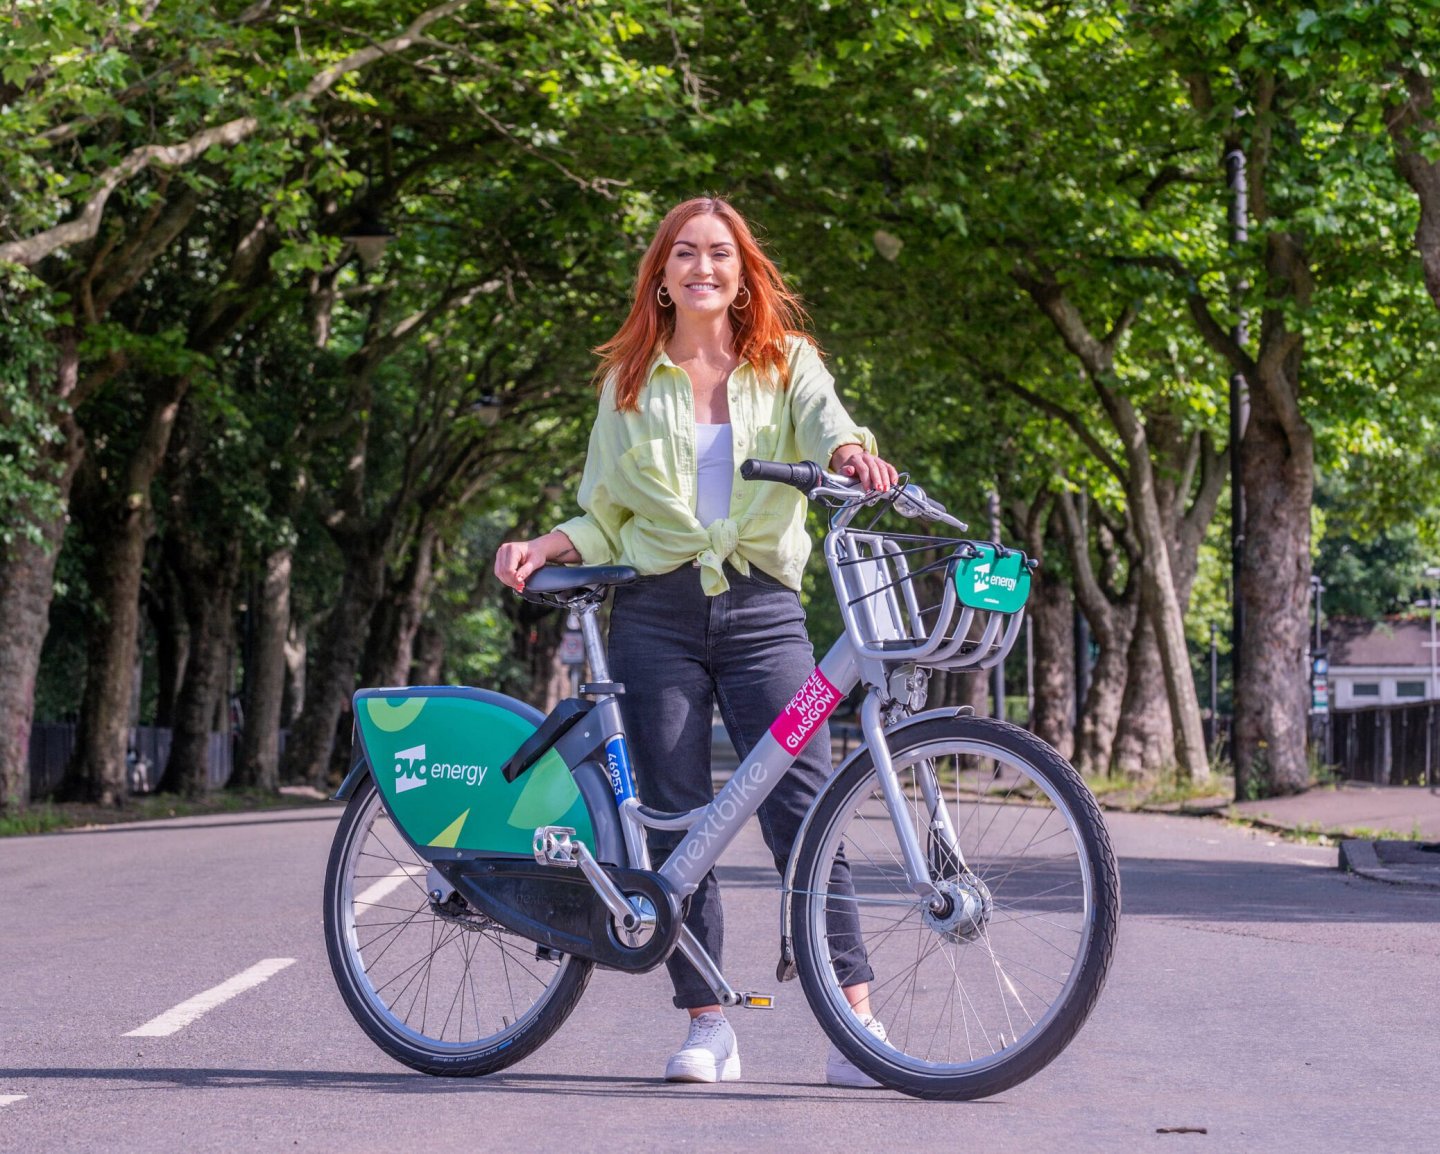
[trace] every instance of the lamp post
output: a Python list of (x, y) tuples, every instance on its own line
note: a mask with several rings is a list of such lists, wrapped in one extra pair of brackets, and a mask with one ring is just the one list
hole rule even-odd
[(1322, 599), (1325, 588), (1321, 579), (1317, 576), (1312, 575), (1310, 580), (1314, 602), (1314, 640), (1312, 650), (1312, 657), (1319, 654), (1323, 649), (1321, 633)]
[[(1243, 481), (1241, 444), (1248, 423), (1250, 407), (1246, 380), (1240, 372), (1233, 372), (1229, 382), (1229, 453), (1231, 496), (1231, 639), (1232, 719), (1239, 699), (1238, 691), (1242, 669), (1241, 660), (1246, 623), (1243, 595), (1242, 569), (1246, 547), (1245, 532), (1246, 507)], [(1245, 154), (1237, 131), (1227, 143), (1223, 162), (1231, 198), (1228, 213), (1231, 246), (1237, 250), (1248, 242), (1248, 189)], [(1243, 299), (1247, 285), (1243, 280), (1235, 286), (1237, 314), (1231, 337), (1238, 346), (1246, 345), (1248, 334)], [(1232, 763), (1239, 761), (1234, 741), (1235, 727), (1231, 724), (1229, 750)]]
[(1309, 579), (1314, 607), (1314, 632), (1309, 667), (1311, 734), (1312, 744), (1323, 761), (1329, 762), (1329, 720), (1330, 702), (1328, 682), (1328, 656), (1323, 648), (1322, 633), (1323, 594), (1325, 587), (1321, 579), (1313, 573)]
[(1430, 653), (1430, 685), (1429, 696), (1431, 700), (1440, 700), (1440, 642), (1437, 642), (1437, 607), (1440, 607), (1440, 599), (1437, 595), (1436, 581), (1440, 578), (1440, 566), (1431, 566), (1424, 569), (1424, 576), (1431, 582), (1428, 601), (1430, 612), (1430, 639), (1428, 646)]
[(501, 415), (501, 400), (492, 392), (486, 392), (468, 406), (468, 412), (483, 426), (487, 428), (493, 427), (499, 422)]
[(363, 209), (356, 224), (343, 235), (342, 239), (353, 246), (360, 260), (363, 271), (368, 273), (378, 264), (389, 241), (394, 239), (394, 234), (387, 229), (372, 210)]
[(1209, 740), (1212, 756), (1218, 748), (1218, 658), (1217, 625), (1213, 620), (1210, 624), (1209, 655), (1209, 683), (1210, 729)]
[[(1003, 659), (992, 668), (992, 690), (994, 697), (994, 716), (1002, 720), (1006, 719), (1006, 681)], [(988, 499), (988, 507), (992, 537), (998, 548), (1001, 537), (1002, 526), (1001, 521), (1001, 505), (998, 490), (991, 490)]]

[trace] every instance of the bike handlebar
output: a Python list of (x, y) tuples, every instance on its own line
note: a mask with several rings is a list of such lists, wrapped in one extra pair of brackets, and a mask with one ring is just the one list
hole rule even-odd
[(739, 471), (744, 479), (767, 481), (790, 485), (808, 494), (812, 490), (819, 486), (824, 478), (824, 473), (820, 466), (812, 461), (789, 463), (756, 459), (744, 460)]
[[(830, 490), (828, 495), (849, 501), (855, 499), (859, 484), (851, 478), (829, 473), (813, 461), (790, 463), (750, 458), (741, 463), (740, 474), (746, 480), (772, 482), (791, 485), (813, 499), (821, 490)], [(915, 519), (940, 521), (964, 532), (969, 528), (965, 523), (949, 515), (943, 504), (929, 497), (917, 486), (908, 484), (888, 491), (888, 498), (900, 514)], [(861, 503), (866, 503), (887, 495), (877, 492)], [(856, 508), (852, 506), (849, 511), (851, 516)]]

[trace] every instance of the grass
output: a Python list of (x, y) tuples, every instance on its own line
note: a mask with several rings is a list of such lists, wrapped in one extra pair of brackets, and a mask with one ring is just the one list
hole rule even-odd
[(1196, 803), (1221, 804), (1234, 796), (1234, 780), (1229, 776), (1214, 774), (1206, 782), (1194, 782), (1183, 779), (1174, 771), (1168, 771), (1150, 778), (1138, 778), (1110, 775), (1086, 777), (1086, 785), (1105, 807), (1128, 811), (1135, 811), (1158, 808), (1200, 808)]
[(130, 798), (124, 808), (116, 809), (89, 803), (42, 803), (15, 814), (0, 816), (0, 837), (23, 836), (141, 821), (299, 807), (317, 804), (323, 800), (312, 792), (276, 794), (258, 790), (223, 790), (192, 798), (168, 794), (152, 794)]
[(1416, 822), (1408, 833), (1392, 829), (1363, 826), (1347, 826), (1343, 828), (1326, 828), (1317, 823), (1301, 823), (1295, 826), (1283, 826), (1267, 818), (1231, 813), (1226, 816), (1227, 824), (1259, 831), (1283, 841), (1321, 847), (1333, 847), (1346, 840), (1379, 841), (1428, 841)]

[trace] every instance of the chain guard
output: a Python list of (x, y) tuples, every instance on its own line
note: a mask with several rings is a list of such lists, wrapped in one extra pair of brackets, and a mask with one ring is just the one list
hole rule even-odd
[(631, 948), (617, 935), (610, 912), (582, 874), (521, 859), (478, 859), (434, 864), (446, 878), (482, 916), (539, 945), (626, 972), (645, 972), (658, 966), (672, 952), (683, 924), (684, 904), (666, 880), (654, 872), (608, 867), (606, 871), (623, 894), (647, 898), (655, 913), (655, 930), (643, 943)]

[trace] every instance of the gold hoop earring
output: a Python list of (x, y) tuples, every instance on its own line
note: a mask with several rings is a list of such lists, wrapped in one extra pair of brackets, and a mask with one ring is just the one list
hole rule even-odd
[(743, 305), (738, 302), (738, 292), (736, 299), (732, 302), (732, 306), (738, 311), (743, 311), (750, 306), (752, 299), (752, 294), (747, 285), (742, 285), (741, 290), (747, 295)]
[(656, 297), (658, 302), (662, 308), (671, 306), (673, 302), (665, 285), (662, 282), (656, 290)]

